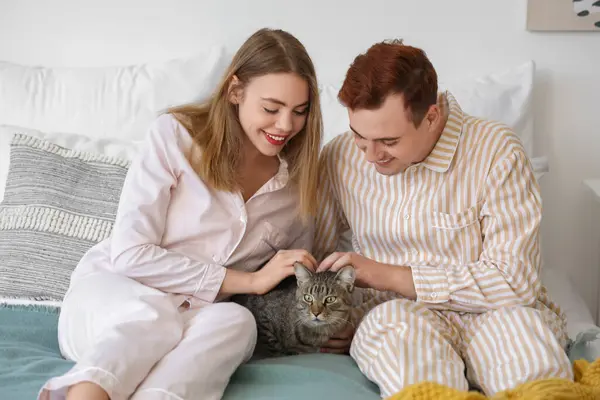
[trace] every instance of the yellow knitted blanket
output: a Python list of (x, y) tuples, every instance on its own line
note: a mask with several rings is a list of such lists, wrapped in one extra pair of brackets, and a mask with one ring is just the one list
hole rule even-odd
[(591, 400), (600, 399), (600, 359), (596, 359), (593, 363), (583, 360), (577, 360), (574, 364), (574, 382), (563, 379), (544, 379), (523, 384), (513, 389), (502, 391), (489, 398), (477, 392), (464, 392), (431, 382), (421, 382), (407, 387), (398, 393), (385, 400), (428, 400), (432, 399), (457, 400), (484, 400), (488, 399), (497, 400), (518, 400), (522, 399), (533, 400)]

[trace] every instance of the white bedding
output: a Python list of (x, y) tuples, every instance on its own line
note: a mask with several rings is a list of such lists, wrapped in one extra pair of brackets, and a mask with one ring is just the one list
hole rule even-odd
[(568, 334), (571, 339), (575, 339), (578, 333), (597, 327), (591, 312), (580, 295), (575, 289), (571, 281), (565, 272), (552, 267), (544, 267), (542, 274), (542, 281), (548, 290), (551, 298), (558, 304), (567, 316), (567, 326)]

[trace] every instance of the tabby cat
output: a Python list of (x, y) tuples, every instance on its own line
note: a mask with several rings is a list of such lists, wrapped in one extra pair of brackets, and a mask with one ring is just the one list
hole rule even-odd
[(234, 295), (231, 300), (249, 309), (255, 317), (258, 331), (257, 343), (253, 359), (316, 352), (335, 334), (346, 328), (352, 307), (352, 294), (354, 287), (355, 271), (352, 266), (345, 266), (337, 272), (326, 271), (318, 273), (314, 273), (298, 261), (294, 266), (295, 274), (280, 283), (275, 289), (264, 295)]

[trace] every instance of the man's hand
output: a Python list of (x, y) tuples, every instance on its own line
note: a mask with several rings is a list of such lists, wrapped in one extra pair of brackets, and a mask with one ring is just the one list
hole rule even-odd
[(354, 334), (355, 330), (354, 326), (352, 324), (348, 323), (347, 327), (341, 332), (337, 334), (333, 337), (319, 350), (323, 353), (348, 354)]
[(386, 265), (378, 263), (372, 260), (353, 252), (334, 252), (324, 259), (317, 268), (317, 273), (328, 270), (335, 272), (347, 265), (351, 265), (355, 268), (356, 276), (355, 285), (358, 287), (378, 288), (376, 286), (379, 275), (385, 274)]
[(326, 270), (330, 270), (336, 272), (343, 267), (350, 264), (354, 267), (356, 275), (355, 285), (358, 287), (375, 289), (381, 291), (390, 291), (395, 292), (408, 299), (416, 299), (416, 293), (412, 276), (412, 270), (408, 267), (380, 263), (353, 252), (336, 252), (331, 254), (321, 262), (316, 271), (321, 272)]

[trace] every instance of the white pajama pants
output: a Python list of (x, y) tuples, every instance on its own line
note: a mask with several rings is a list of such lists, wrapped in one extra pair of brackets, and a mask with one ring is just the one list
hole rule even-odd
[(75, 361), (76, 365), (64, 375), (50, 379), (41, 390), (39, 400), (56, 400), (65, 398), (67, 389), (74, 384), (85, 381), (97, 383), (107, 392), (112, 400), (197, 400), (216, 400), (221, 398), (231, 376), (239, 365), (251, 358), (256, 342), (256, 324), (251, 312), (235, 303), (217, 303), (191, 309), (181, 308), (182, 296), (165, 293), (120, 275), (106, 272), (100, 272), (78, 279), (65, 296), (59, 320), (58, 335), (60, 349), (65, 358)]
[(449, 311), (433, 311), (421, 304), (403, 299), (398, 299), (385, 302), (372, 309), (359, 325), (351, 346), (350, 353), (363, 373), (380, 388), (381, 397), (388, 397), (397, 393), (407, 386), (424, 381), (432, 381), (463, 391), (472, 386), (480, 389), (488, 396), (532, 380), (550, 378), (573, 379), (573, 371), (566, 353), (559, 339), (562, 335), (555, 315), (547, 309), (516, 307), (501, 309), (481, 314), (460, 313)]

